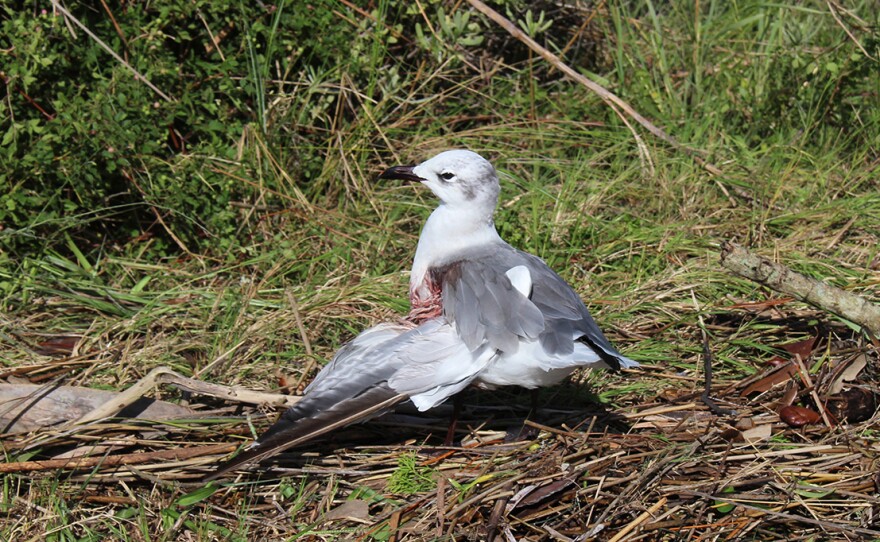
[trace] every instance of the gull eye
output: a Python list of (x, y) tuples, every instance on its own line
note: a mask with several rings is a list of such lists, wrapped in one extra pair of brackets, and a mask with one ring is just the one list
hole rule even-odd
[(445, 181), (449, 181), (455, 177), (454, 173), (448, 172), (444, 172), (439, 175), (441, 179)]

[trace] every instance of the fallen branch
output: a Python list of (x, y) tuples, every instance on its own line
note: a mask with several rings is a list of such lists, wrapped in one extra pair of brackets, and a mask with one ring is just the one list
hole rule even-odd
[(298, 401), (300, 397), (253, 391), (238, 387), (226, 386), (205, 382), (180, 375), (166, 367), (159, 367), (154, 369), (144, 377), (112, 400), (108, 401), (75, 421), (72, 425), (82, 424), (114, 416), (118, 412), (139, 399), (159, 384), (170, 384), (190, 392), (247, 404), (280, 406), (287, 407), (291, 406)]
[[(118, 398), (119, 392), (72, 386), (25, 384), (21, 383), (11, 384), (0, 383), (0, 432), (7, 434), (35, 431), (51, 426), (72, 421)], [(194, 412), (187, 407), (144, 397), (136, 397), (130, 412), (122, 413), (128, 417), (155, 420), (190, 417)]]
[(744, 277), (813, 305), (823, 310), (830, 312), (870, 330), (875, 335), (880, 334), (880, 307), (864, 298), (850, 292), (800, 274), (782, 265), (756, 255), (739, 245), (726, 241), (721, 248), (721, 264), (728, 269)]

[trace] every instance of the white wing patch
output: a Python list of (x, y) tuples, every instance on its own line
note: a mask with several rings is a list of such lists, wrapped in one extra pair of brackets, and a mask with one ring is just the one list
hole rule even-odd
[(531, 294), (533, 285), (531, 275), (527, 267), (523, 265), (519, 265), (507, 270), (505, 274), (511, 282), (514, 288), (524, 296), (529, 298)]

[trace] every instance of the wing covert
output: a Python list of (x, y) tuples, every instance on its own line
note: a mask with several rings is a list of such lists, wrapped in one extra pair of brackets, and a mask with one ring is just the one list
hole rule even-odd
[[(448, 321), (452, 322), (465, 345), (473, 351), (485, 344), (503, 352), (512, 353), (518, 349), (520, 340), (536, 340), (545, 329), (545, 320), (542, 311), (512, 283), (507, 273), (516, 266), (487, 257), (466, 259), (455, 263), (444, 271), (442, 279), (442, 295), (444, 314)], [(513, 271), (514, 278), (523, 288), (524, 279), (522, 274), (526, 269)]]

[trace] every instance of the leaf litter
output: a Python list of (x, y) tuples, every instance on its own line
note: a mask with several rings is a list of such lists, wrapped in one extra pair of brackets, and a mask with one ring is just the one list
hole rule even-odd
[[(63, 473), (68, 482), (84, 486), (82, 506), (127, 508), (131, 499), (111, 497), (119, 484), (136, 494), (153, 491), (157, 483), (181, 494), (175, 506), (207, 513), (213, 525), (231, 530), (243, 514), (259, 517), (266, 506), (290, 510), (286, 516), (248, 524), (249, 537), (291, 536), (312, 529), (337, 529), (365, 539), (412, 540), (441, 538), (559, 540), (623, 540), (715, 536), (772, 539), (782, 530), (823, 537), (879, 537), (880, 435), (877, 430), (878, 351), (837, 327), (832, 332), (777, 346), (784, 353), (761, 376), (713, 382), (713, 397), (736, 408), (737, 416), (717, 416), (698, 400), (699, 393), (657, 394), (638, 401), (639, 393), (617, 395), (618, 409), (557, 399), (526, 422), (532, 433), (521, 429), (528, 412), (514, 392), (470, 393), (460, 425), (463, 446), (442, 447), (448, 407), (421, 416), (405, 411), (343, 431), (326, 441), (281, 455), (278, 461), (234, 480), (205, 487), (197, 480), (225, 455), (250, 439), (270, 418), (252, 409), (238, 416), (226, 402), (192, 396), (188, 418), (173, 420), (109, 420), (3, 438), (6, 453), (21, 459), (1, 466), (4, 473)], [(646, 363), (642, 370), (611, 379), (611, 385), (625, 386), (633, 382), (666, 382), (662, 368)], [(583, 392), (574, 383), (545, 393)], [(42, 374), (42, 366), (16, 373), (18, 378)], [(406, 493), (400, 492), (407, 476), (414, 476)], [(401, 458), (408, 458), (409, 475), (401, 470)], [(822, 423), (822, 409), (832, 423)]]

